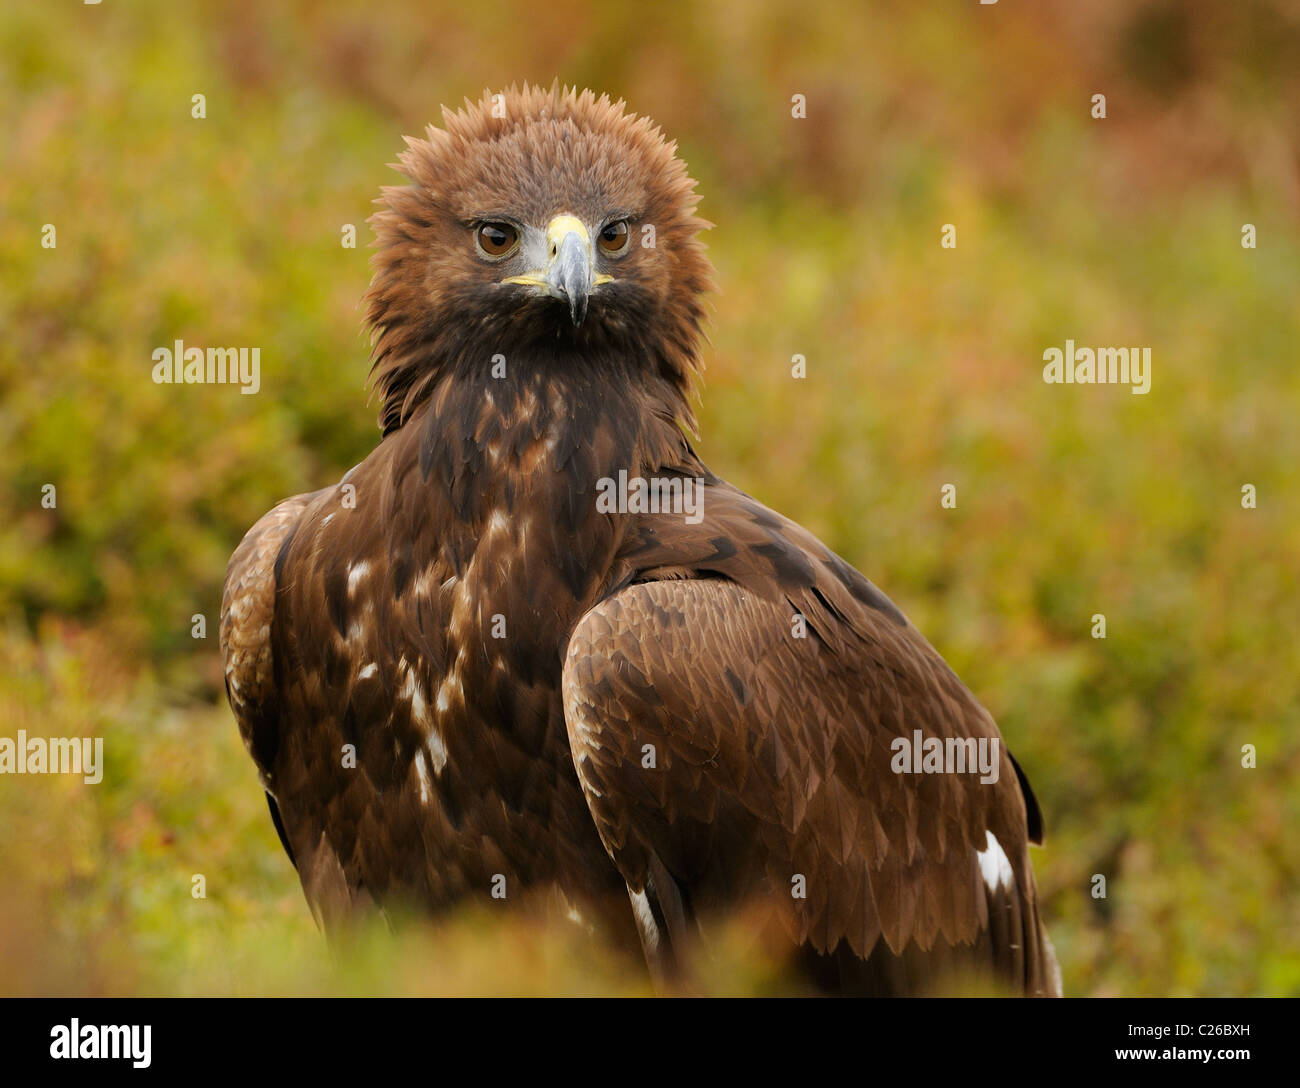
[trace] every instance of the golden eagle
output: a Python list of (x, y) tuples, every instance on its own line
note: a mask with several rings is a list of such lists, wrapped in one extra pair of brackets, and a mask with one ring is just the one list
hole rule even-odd
[(710, 473), (693, 450), (690, 397), (698, 369), (704, 294), (712, 285), (693, 180), (653, 122), (588, 91), (523, 86), (444, 114), (444, 125), (408, 142), (399, 167), (410, 184), (383, 190), (368, 307), (383, 440), (336, 485), (283, 501), (252, 528), (230, 560), (220, 625), (228, 696), (314, 915), (328, 933), (368, 906), (436, 912), (478, 897), (553, 896), (615, 941), (639, 942), (656, 979), (681, 979), (713, 922), (754, 910), (789, 949), (791, 967), (815, 990), (914, 994), (954, 971), (969, 971), (1027, 995), (1059, 993), (1059, 977), (1041, 920), (1026, 844), (1041, 840), (1039, 808), (989, 715), (906, 618), (875, 586), (808, 532)]

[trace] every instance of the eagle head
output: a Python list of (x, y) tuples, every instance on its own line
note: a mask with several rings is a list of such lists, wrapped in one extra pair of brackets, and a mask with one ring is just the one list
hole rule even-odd
[(409, 137), (397, 167), (410, 184), (384, 188), (380, 211), (371, 218), (377, 237), (367, 315), (374, 333), (373, 379), (384, 402), (382, 421), (387, 432), (400, 425), (442, 378), (484, 375), (500, 357), (528, 365), (635, 365), (668, 379), (686, 393), (696, 372), (703, 294), (712, 284), (712, 269), (696, 234), (710, 225), (696, 216), (695, 182), (653, 121), (627, 112), (623, 103), (583, 90), (524, 86), (491, 93), (457, 111), (443, 109), (443, 128), (429, 126), (423, 139)]

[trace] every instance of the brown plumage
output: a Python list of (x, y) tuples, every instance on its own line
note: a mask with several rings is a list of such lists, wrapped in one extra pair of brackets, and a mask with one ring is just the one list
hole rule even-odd
[[(818, 988), (873, 993), (920, 992), (950, 971), (972, 972), (1031, 995), (1059, 991), (1026, 847), (1040, 836), (1038, 810), (1021, 772), (1000, 748), (996, 783), (969, 773), (903, 774), (890, 769), (896, 737), (998, 738), (996, 725), (918, 632), (874, 586), (804, 530), (709, 473), (686, 438), (710, 266), (699, 242), (693, 181), (655, 127), (602, 96), (523, 87), (450, 113), (400, 158), (409, 185), (384, 190), (369, 304), (384, 439), (340, 484), (285, 501), (252, 528), (230, 562), (221, 625), (229, 698), (313, 912), (329, 931), (370, 905), (437, 911), (476, 897), (554, 895), (615, 941), (639, 941), (657, 978), (680, 977), (713, 922), (745, 913), (791, 949), (793, 966)], [(608, 508), (597, 495), (623, 472), (630, 479), (700, 481), (698, 516)]]

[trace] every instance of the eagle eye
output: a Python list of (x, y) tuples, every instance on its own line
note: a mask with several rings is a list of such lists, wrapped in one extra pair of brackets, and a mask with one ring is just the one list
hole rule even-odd
[(502, 222), (485, 222), (478, 225), (475, 234), (476, 243), (481, 253), (486, 257), (495, 259), (505, 257), (515, 249), (519, 241), (519, 234), (517, 228), (510, 224)]
[(598, 236), (598, 244), (601, 251), (608, 255), (619, 255), (627, 250), (630, 238), (629, 226), (627, 220), (618, 220), (608, 224), (601, 229)]

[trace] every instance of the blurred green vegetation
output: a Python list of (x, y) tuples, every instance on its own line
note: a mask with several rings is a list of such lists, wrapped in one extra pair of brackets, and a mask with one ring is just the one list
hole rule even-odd
[[(640, 6), (565, 0), (521, 10), (500, 0), (453, 8), (412, 2), (126, 5), (9, 6), (0, 17), (0, 100), (7, 123), (0, 183), (0, 733), (106, 737), (107, 773), (98, 787), (63, 778), (0, 777), (0, 990), (8, 993), (640, 992), (645, 985), (625, 963), (525, 919), (502, 923), (483, 911), (327, 956), (275, 836), (222, 694), (215, 625), (225, 561), (244, 530), (279, 498), (335, 480), (376, 442), (359, 301), (368, 278), (365, 219), (405, 135), (439, 119), (438, 105), (518, 80), (561, 79), (623, 96), (677, 139), (702, 188), (719, 282), (701, 418), (702, 452), (715, 471), (816, 531), (896, 599), (995, 715), (1040, 795), (1049, 836), (1034, 862), (1069, 994), (1300, 994), (1300, 640), (1296, 639), (1300, 437), (1300, 17), (1282, 0), (1012, 5), (764, 2)], [(1065, 341), (1153, 347), (1153, 391), (1044, 385), (1040, 353)], [(173, 342), (261, 347), (262, 390), (152, 384), (150, 352)], [(761, 972), (737, 952), (715, 981), (721, 993), (762, 989)], [(808, 95), (808, 119), (790, 119), (791, 94)], [(807, 356), (808, 379), (791, 383), (792, 354)], [(958, 249), (939, 247), (942, 224), (957, 225)], [(957, 484), (957, 509), (940, 509), (942, 484)], [(1088, 116), (1094, 93), (1107, 94), (1108, 118)], [(1107, 639), (1088, 637), (1096, 612), (1107, 615)], [(1258, 768), (1241, 769), (1241, 745), (1256, 745)], [(1106, 900), (1089, 895), (1092, 874), (1108, 877)], [(206, 875), (208, 898), (190, 898), (193, 873)], [(346, 223), (358, 225), (359, 248), (339, 245)], [(1245, 483), (1258, 487), (1258, 509), (1240, 506)], [(207, 616), (207, 639), (190, 637), (194, 613)], [(1257, 250), (1239, 244), (1246, 222), (1259, 230)], [(41, 248), (42, 225), (56, 225), (57, 249)], [(41, 487), (53, 483), (58, 508), (41, 508)]]

